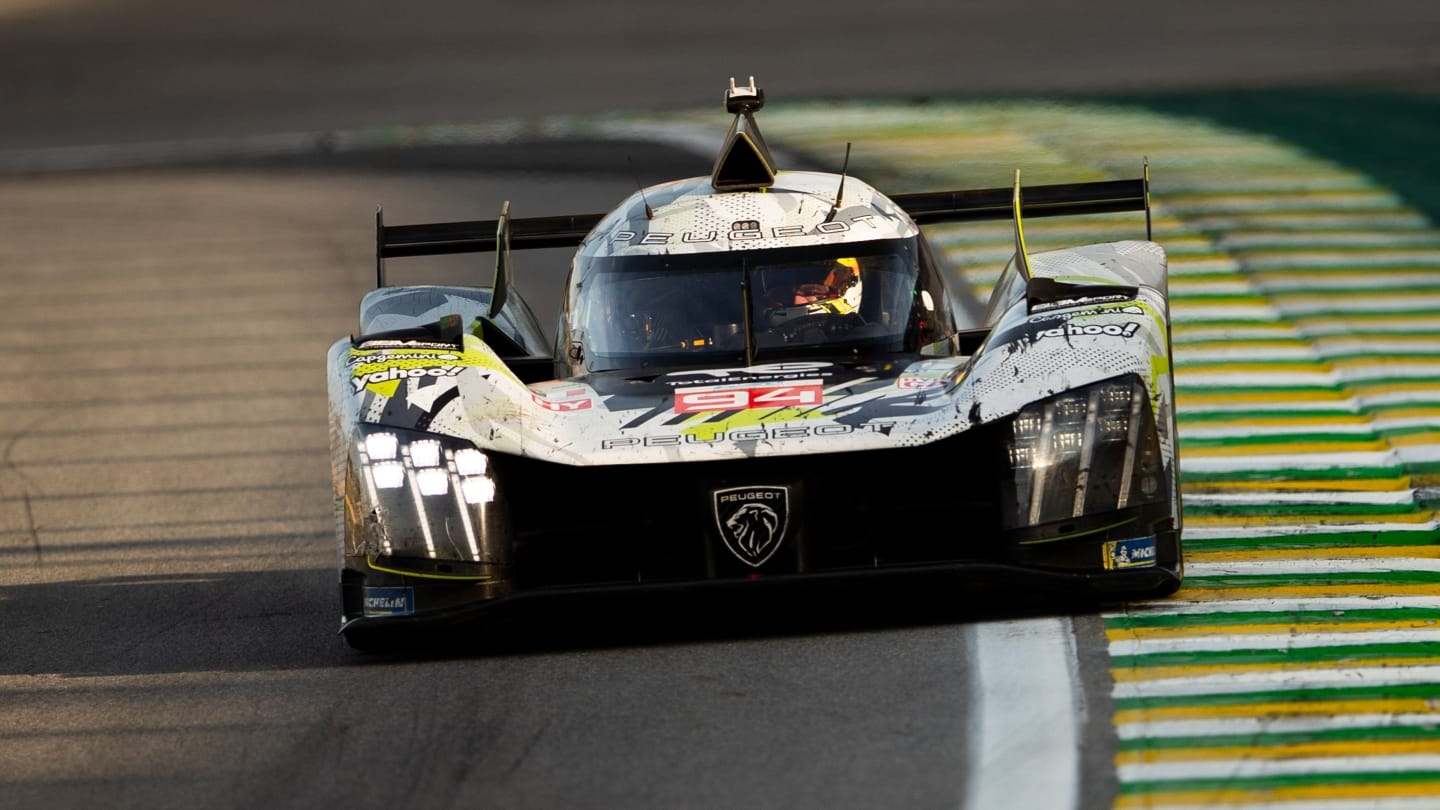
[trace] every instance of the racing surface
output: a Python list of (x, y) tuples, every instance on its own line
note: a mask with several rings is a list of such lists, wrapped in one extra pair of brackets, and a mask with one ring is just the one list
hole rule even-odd
[[(933, 9), (934, 4), (829, 4), (824, 12), (733, 7), (703, 26), (670, 9), (538, 3), (499, 11), (431, 3), (353, 14), (311, 2), (302, 15), (289, 6), (0, 0), (0, 282), (7, 349), (0, 397), (0, 804), (11, 807), (524, 806), (997, 807), (994, 797), (1050, 788), (1051, 806), (1192, 806), (1343, 799), (1349, 806), (1424, 806), (1418, 798), (1435, 785), (1430, 627), (1437, 584), (1428, 570), (1380, 569), (1375, 560), (1433, 557), (1434, 515), (1402, 500), (1426, 473), (1434, 234), (1425, 218), (1353, 173), (1290, 156), (1284, 146), (1148, 120), (1153, 162), (1169, 159), (1182, 413), (1225, 413), (1217, 402), (1285, 400), (1267, 426), (1284, 437), (1245, 452), (1227, 444), (1237, 433), (1257, 433), (1240, 417), (1190, 417), (1195, 441), (1182, 448), (1211, 489), (1193, 501), (1210, 568), (1191, 569), (1205, 592), (1171, 614), (1112, 608), (1064, 621), (882, 590), (820, 602), (779, 600), (726, 613), (708, 603), (562, 608), (513, 618), (517, 634), (491, 648), (392, 658), (356, 656), (334, 636), (337, 615), (322, 383), (324, 348), (354, 328), (355, 302), (372, 283), (374, 206), (383, 203), (388, 222), (492, 217), (509, 198), (517, 216), (600, 211), (643, 182), (708, 170), (709, 155), (615, 138), (625, 129), (573, 123), (562, 141), (535, 142), (506, 123), (568, 113), (676, 109), (716, 139), (728, 121), (719, 108), (721, 81), (754, 73), (779, 112), (783, 101), (1382, 83), (1387, 89), (1434, 88), (1437, 10), (1418, 3), (1203, 4), (1155, 20), (1153, 3), (1043, 4), (1000, 10)], [(1370, 696), (1338, 693), (1308, 717), (1383, 733), (1341, 733), (1294, 742), (1298, 754), (1327, 762), (1275, 776), (1254, 752), (1285, 729), (1218, 725), (1205, 707), (1241, 705), (1250, 717), (1264, 710), (1214, 696), (1286, 671), (1300, 659), (1328, 675), (1329, 685), (1375, 684)], [(835, 155), (848, 138), (878, 143), (865, 168), (897, 183), (935, 183), (926, 161), (951, 129), (914, 104), (802, 112), (765, 131), (794, 145), (822, 131)], [(1371, 285), (1379, 264), (1409, 280), (1401, 293), (1361, 295), (1332, 278), (1329, 298), (1287, 286), (1299, 257), (1253, 221), (1240, 221), (1257, 199), (1299, 179), (1321, 185), (1296, 198), (1348, 237), (1353, 265)], [(1246, 471), (1234, 458), (1350, 453), (1349, 466), (1392, 496), (1287, 512), (1225, 496), (1226, 474)], [(1237, 588), (1283, 600), (1299, 621), (1334, 613), (1325, 631), (1378, 634), (1352, 643), (1289, 647), (1289, 660), (1231, 655), (1180, 615), (1207, 615), (1221, 636), (1276, 631), (1253, 614), (1208, 615), (1193, 606), (1234, 596)], [(1075, 141), (994, 130), (974, 170), (999, 169), (1012, 153), (1029, 169), (1051, 155), (1058, 173), (1093, 166)], [(1251, 197), (1201, 188), (1208, 169), (1251, 160)], [(1324, 405), (1357, 397), (1391, 407), (1379, 436)], [(1361, 308), (1340, 319), (1391, 339), (1364, 346), (1342, 334), (1325, 343), (1339, 298)], [(1302, 550), (1325, 544), (1353, 577), (1317, 580)], [(564, 270), (553, 258), (518, 284), (533, 299)], [(1353, 261), (1374, 234), (1401, 235), (1405, 248)], [(1318, 542), (1273, 544), (1287, 526), (1330, 526)], [(1092, 146), (1105, 160), (1129, 158), (1146, 138)], [(1053, 714), (1018, 712), (1052, 691), (1070, 699)], [(952, 245), (985, 265), (995, 236)], [(1043, 653), (1072, 646), (1047, 689)], [(998, 110), (996, 120), (1041, 124), (1026, 105)], [(446, 143), (436, 124), (491, 127)], [(1377, 750), (1408, 759), (1389, 769), (1357, 762)], [(1330, 236), (1299, 245), (1312, 256), (1345, 245)], [(315, 130), (365, 131), (364, 149)], [(1261, 776), (1226, 794), (1215, 777)], [(1236, 267), (1273, 271), (1258, 290)], [(616, 508), (644, 508), (643, 493), (626, 494)], [(1073, 764), (1074, 778), (1035, 778)], [(1221, 345), (1245, 324), (1246, 345)]]

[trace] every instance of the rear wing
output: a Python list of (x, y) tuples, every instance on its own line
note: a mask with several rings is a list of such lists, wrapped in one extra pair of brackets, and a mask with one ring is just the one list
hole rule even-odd
[[(1133, 179), (1029, 186), (1024, 188), (1019, 214), (1025, 218), (1080, 215), (1143, 210), (1146, 214), (1146, 239), (1151, 238), (1148, 167), (1143, 177)], [(919, 224), (1008, 219), (1015, 216), (1015, 187), (916, 193), (892, 195), (891, 199), (902, 208)]]
[[(598, 214), (519, 218), (508, 217), (508, 201), (500, 219), (390, 226), (384, 225), (382, 209), (376, 212), (376, 248), (377, 286), (385, 287), (385, 259), (499, 251), (502, 245), (508, 250), (571, 247), (577, 246), (605, 214)], [(497, 263), (508, 266), (508, 258), (497, 257)]]
[[(384, 225), (382, 210), (376, 213), (377, 286), (385, 286), (385, 259), (478, 252), (497, 252), (497, 288), (508, 282), (509, 250), (576, 247), (606, 214), (593, 214), (521, 218), (508, 217), (508, 202), (500, 219), (391, 226)], [(1134, 211), (1146, 212), (1146, 239), (1151, 237), (1148, 162), (1143, 177), (1130, 179), (1030, 186), (1024, 189), (1023, 201), (1018, 204), (1020, 217), (1044, 217)], [(1010, 219), (1016, 217), (1016, 188), (1015, 187), (898, 194), (889, 197), (919, 224)]]

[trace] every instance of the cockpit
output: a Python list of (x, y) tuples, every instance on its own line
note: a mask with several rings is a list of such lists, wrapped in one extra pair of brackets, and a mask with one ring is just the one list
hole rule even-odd
[(574, 269), (560, 336), (575, 373), (733, 363), (740, 365), (802, 357), (858, 359), (902, 352), (949, 355), (956, 328), (935, 269), (920, 259), (915, 237), (743, 251), (580, 257)]

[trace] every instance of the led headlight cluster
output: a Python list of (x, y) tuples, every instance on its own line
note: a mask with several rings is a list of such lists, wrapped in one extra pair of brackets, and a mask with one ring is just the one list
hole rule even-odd
[(376, 489), (394, 489), (413, 485), (421, 496), (442, 496), (454, 491), (466, 504), (486, 503), (494, 500), (495, 484), (488, 476), (488, 459), (481, 451), (457, 441), (450, 447), (437, 438), (419, 438), (404, 444), (396, 432), (375, 431), (365, 435), (360, 450), (361, 460), (367, 471), (367, 480)]
[(472, 562), (493, 561), (494, 555), (485, 541), (497, 490), (488, 457), (466, 441), (450, 437), (374, 426), (362, 426), (356, 447), (359, 475), (370, 513), (376, 516), (367, 546), (377, 554)]
[(1163, 499), (1161, 459), (1145, 387), (1137, 377), (1131, 376), (1088, 386), (1027, 406), (1012, 421), (1007, 447), (1012, 478), (1013, 503), (1006, 514), (1006, 528), (1038, 526), (1126, 508)]

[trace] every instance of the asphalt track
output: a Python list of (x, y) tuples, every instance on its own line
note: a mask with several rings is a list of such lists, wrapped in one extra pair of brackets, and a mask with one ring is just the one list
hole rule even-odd
[[(974, 629), (999, 617), (873, 596), (854, 604), (786, 605), (737, 616), (612, 608), (571, 627), (572, 616), (532, 617), (548, 640), (418, 659), (358, 659), (337, 642), (321, 377), (325, 346), (353, 329), (353, 304), (373, 280), (371, 218), (378, 202), (399, 221), (492, 216), (504, 199), (530, 214), (600, 210), (642, 180), (707, 163), (683, 152), (587, 142), (490, 150), (413, 150), (340, 159), (306, 150), (233, 162), (215, 158), (269, 135), (400, 123), (485, 122), (533, 115), (704, 106), (730, 74), (756, 74), (772, 96), (938, 98), (962, 93), (1025, 94), (1368, 83), (1403, 89), (1435, 86), (1437, 10), (1420, 3), (1204, 4), (1156, 19), (1153, 4), (1025, 4), (1008, 11), (831, 5), (822, 11), (736, 6), (702, 25), (664, 7), (567, 4), (461, 10), (430, 3), (349, 15), (323, 4), (195, 7), (178, 3), (0, 3), (0, 143), (12, 166), (78, 156), (100, 167), (205, 140), (207, 159), (182, 166), (12, 174), (0, 180), (0, 254), (6, 308), (0, 511), (0, 782), (6, 807), (310, 806), (326, 800), (362, 806), (961, 807), (970, 785)], [(1108, 807), (1115, 789), (1098, 618), (1077, 621), (1086, 696), (1081, 807)]]

